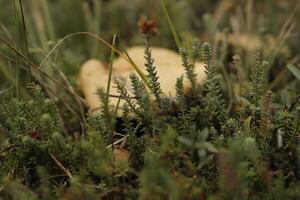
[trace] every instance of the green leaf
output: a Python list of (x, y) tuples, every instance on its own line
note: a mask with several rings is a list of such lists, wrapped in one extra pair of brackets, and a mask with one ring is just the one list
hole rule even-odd
[(298, 68), (291, 64), (287, 65), (287, 67), (300, 82), (300, 70)]

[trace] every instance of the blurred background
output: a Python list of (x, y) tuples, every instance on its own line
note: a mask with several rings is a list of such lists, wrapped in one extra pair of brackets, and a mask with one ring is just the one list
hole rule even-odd
[[(89, 58), (96, 58), (108, 63), (110, 50), (102, 43), (87, 35), (69, 35), (78, 32), (88, 32), (93, 33), (110, 43), (114, 34), (119, 34), (120, 44), (125, 47), (143, 44), (143, 39), (138, 31), (137, 22), (143, 16), (156, 21), (159, 33), (152, 41), (153, 45), (166, 47), (176, 50), (176, 45), (173, 39), (171, 31), (163, 11), (160, 0), (28, 0), (24, 1), (14, 0), (0, 0), (0, 38), (18, 50), (50, 76), (55, 76), (58, 82), (62, 78), (56, 75), (57, 70), (64, 73), (77, 91), (76, 80), (81, 64)], [(294, 75), (286, 68), (287, 64), (294, 64), (296, 67), (299, 62), (300, 40), (299, 33), (300, 29), (299, 22), (300, 16), (298, 0), (214, 0), (207, 1), (192, 0), (165, 0), (166, 6), (184, 47), (190, 48), (195, 38), (202, 42), (210, 42), (214, 48), (214, 57), (217, 68), (227, 80), (236, 78), (238, 73), (242, 79), (247, 80), (248, 74), (255, 61), (255, 53), (258, 51), (262, 52), (264, 59), (269, 62), (268, 83), (269, 89), (280, 91), (286, 89), (288, 85), (294, 90), (299, 90)], [(5, 90), (9, 88), (19, 87), (21, 95), (26, 96), (26, 83), (30, 81), (28, 70), (26, 62), (2, 41), (0, 45), (0, 89)], [(53, 82), (47, 78), (40, 77), (39, 81), (47, 84), (55, 90)], [(231, 65), (238, 60), (240, 68), (236, 69)], [(45, 56), (55, 47), (50, 57), (46, 61)], [(66, 36), (70, 36), (58, 45), (59, 41)], [(248, 82), (242, 83), (247, 88)]]

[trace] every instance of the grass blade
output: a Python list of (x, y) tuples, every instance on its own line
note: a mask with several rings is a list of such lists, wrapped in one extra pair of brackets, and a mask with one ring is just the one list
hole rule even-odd
[(287, 65), (287, 67), (298, 80), (300, 81), (300, 70), (298, 68), (291, 64)]
[[(26, 52), (28, 58), (30, 59), (29, 48), (28, 42), (27, 31), (26, 25), (25, 21), (24, 12), (22, 1), (23, 0), (19, 0), (19, 4), (21, 17), (22, 21), (24, 36), (24, 40)], [(28, 82), (31, 82), (31, 68), (29, 62), (27, 66), (28, 70)]]
[(18, 55), (22, 59), (26, 62), (27, 62), (38, 72), (42, 75), (50, 80), (57, 85), (63, 89), (76, 99), (76, 98), (80, 100), (81, 101), (86, 105), (86, 103), (84, 99), (83, 99), (73, 91), (69, 88), (63, 85), (58, 81), (46, 72), (42, 71), (40, 67), (35, 64), (29, 59), (21, 52), (9, 43), (9, 42), (2, 38), (0, 38), (0, 42), (2, 42), (11, 50)]
[(181, 44), (178, 34), (174, 25), (167, 9), (166, 5), (165, 0), (161, 0), (161, 5), (164, 12), (165, 16), (167, 20), (172, 33), (174, 39), (178, 49), (179, 50), (181, 46)]
[[(20, 48), (20, 41), (19, 26), (19, 22), (18, 13), (15, 0), (12, 0), (13, 5), (14, 19), (15, 31), (15, 35), (17, 43), (17, 50), (21, 49)], [(20, 89), (19, 91), (20, 82), (20, 58), (18, 54), (16, 54), (16, 67), (17, 65), (16, 74), (16, 96), (18, 100), (20, 95)]]
[(107, 86), (107, 90), (106, 92), (107, 96), (107, 100), (108, 102), (109, 98), (111, 83), (112, 75), (113, 65), (115, 54), (115, 50), (117, 35), (114, 35), (112, 45), (111, 54), (109, 64), (109, 74)]

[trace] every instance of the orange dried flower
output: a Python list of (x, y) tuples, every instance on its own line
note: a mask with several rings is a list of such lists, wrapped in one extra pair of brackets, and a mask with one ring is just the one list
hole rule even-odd
[(138, 23), (138, 28), (139, 26), (140, 33), (146, 36), (154, 37), (155, 36), (158, 34), (157, 25), (155, 21), (153, 20), (148, 20), (144, 17), (141, 17)]
[(35, 131), (36, 132), (32, 132), (30, 135), (30, 137), (36, 140), (41, 140), (42, 138), (41, 134)]

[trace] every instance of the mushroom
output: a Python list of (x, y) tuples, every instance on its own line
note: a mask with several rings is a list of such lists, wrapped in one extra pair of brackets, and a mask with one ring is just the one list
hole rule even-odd
[[(185, 70), (182, 64), (181, 56), (177, 53), (171, 50), (159, 47), (152, 47), (152, 55), (159, 79), (163, 93), (167, 95), (174, 96), (176, 95), (175, 85), (177, 78), (185, 74)], [(97, 60), (93, 59), (87, 61), (82, 65), (79, 77), (79, 82), (87, 103), (92, 110), (100, 109), (102, 104), (99, 97), (96, 93), (99, 88), (102, 88), (106, 90), (107, 86), (109, 70), (104, 64)], [(127, 79), (130, 73), (135, 72), (134, 68), (131, 65), (122, 55), (114, 61), (113, 66), (112, 78), (123, 78)], [(137, 46), (127, 49), (127, 53), (130, 57), (143, 73), (147, 74), (145, 64), (144, 51), (144, 47), (140, 46)], [(195, 66), (195, 71), (197, 74), (197, 82), (201, 84), (206, 78), (204, 64), (196, 61)], [(119, 95), (116, 88), (111, 83), (110, 94), (113, 95)], [(190, 88), (190, 84), (186, 77), (184, 79), (184, 83), (186, 92)], [(119, 98), (110, 98), (110, 105), (116, 106)], [(130, 85), (128, 80), (126, 86), (130, 95)], [(121, 101), (120, 107), (124, 102)]]

